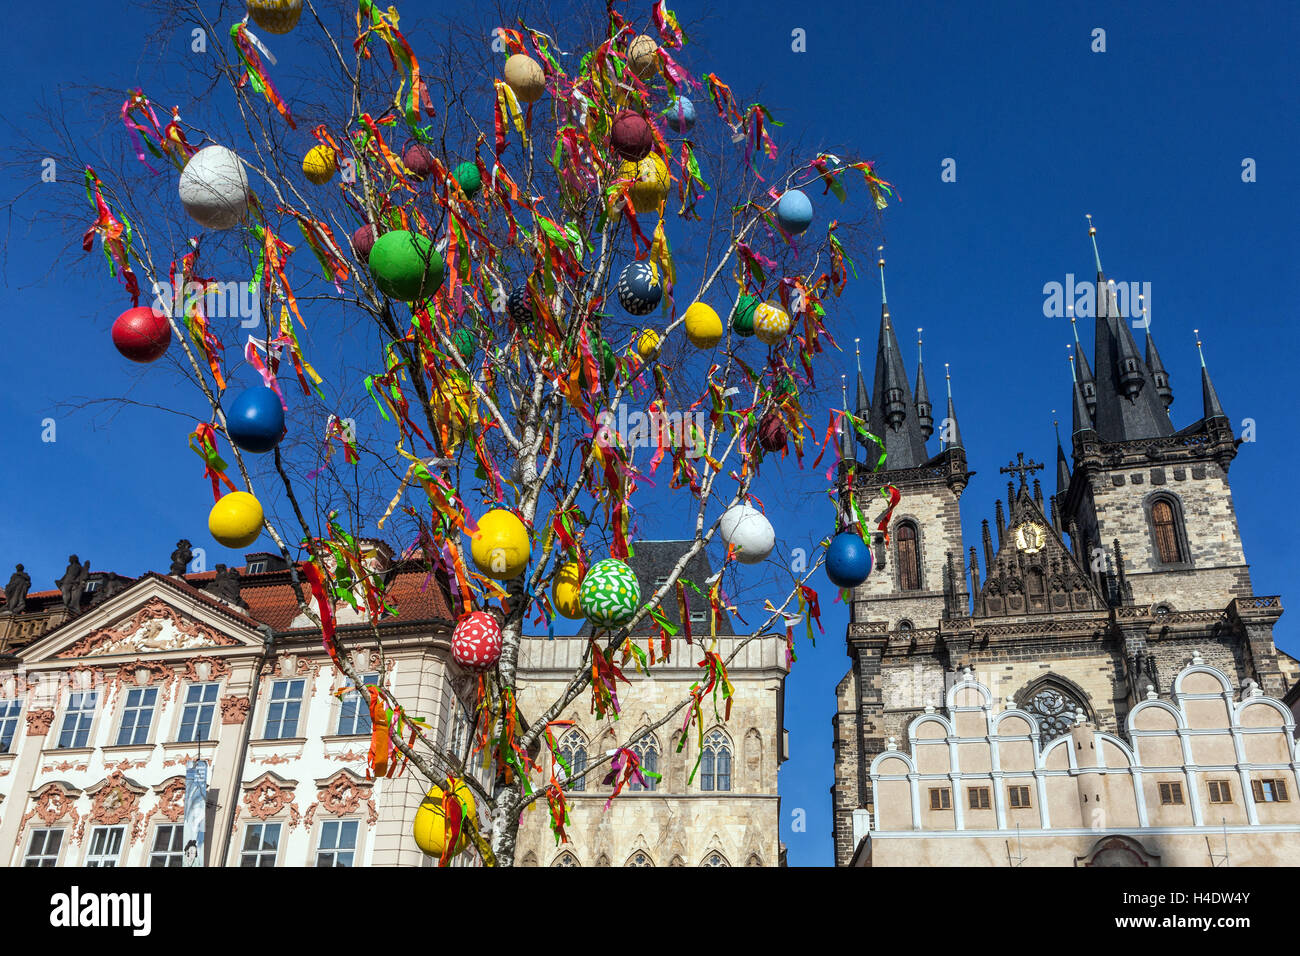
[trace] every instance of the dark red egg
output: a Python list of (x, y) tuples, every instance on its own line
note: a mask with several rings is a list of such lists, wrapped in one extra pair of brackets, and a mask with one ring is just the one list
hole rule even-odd
[(772, 409), (764, 415), (759, 424), (758, 435), (760, 445), (768, 452), (785, 451), (787, 442), (787, 433), (786, 428), (779, 414)]
[(374, 245), (376, 240), (374, 225), (367, 223), (355, 230), (351, 237), (351, 242), (354, 252), (362, 263), (367, 263), (370, 252)]
[(166, 353), (172, 338), (171, 328), (166, 316), (150, 307), (134, 307), (121, 314), (112, 326), (112, 340), (118, 351), (129, 360), (141, 363), (153, 362)]
[(615, 117), (611, 128), (610, 143), (613, 150), (624, 159), (631, 161), (639, 161), (649, 154), (653, 146), (653, 134), (649, 123), (642, 114), (632, 110), (624, 110)]
[(434, 158), (432, 152), (424, 145), (417, 143), (407, 146), (402, 155), (402, 163), (413, 177), (423, 180), (433, 172), (434, 166)]

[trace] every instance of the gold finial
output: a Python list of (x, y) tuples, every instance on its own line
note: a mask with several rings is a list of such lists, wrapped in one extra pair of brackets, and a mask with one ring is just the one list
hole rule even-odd
[(1087, 220), (1089, 225), (1089, 235), (1095, 235), (1096, 231), (1095, 227), (1092, 223), (1092, 219), (1091, 214), (1084, 214)]

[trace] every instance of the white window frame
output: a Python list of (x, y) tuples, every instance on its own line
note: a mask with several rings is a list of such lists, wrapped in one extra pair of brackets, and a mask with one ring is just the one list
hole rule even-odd
[[(306, 678), (300, 677), (277, 678), (272, 681), (271, 692), (267, 698), (263, 724), (263, 739), (274, 739), (281, 740), (297, 738), (305, 717)], [(269, 735), (273, 708), (279, 705), (294, 704), (298, 705), (292, 734), (279, 733), (274, 737)], [(298, 683), (299, 687), (296, 697), (275, 698), (276, 688), (285, 685), (291, 686)], [(279, 728), (282, 732), (284, 723), (283, 708), (280, 712)]]
[(12, 753), (15, 741), (18, 737), (19, 720), (22, 710), (22, 698), (0, 699), (0, 754)]
[[(314, 867), (335, 866), (355, 867), (359, 865), (359, 860), (362, 850), (362, 831), (360, 818), (344, 818), (323, 819), (318, 830), (316, 850), (314, 856)], [(340, 864), (338, 862), (322, 863), (322, 855), (336, 857), (343, 854), (347, 854), (352, 858), (348, 864)], [(339, 841), (345, 832), (352, 832), (352, 847), (339, 847)], [(335, 844), (325, 847), (326, 832), (333, 830)]]
[[(363, 690), (350, 685), (348, 693), (341, 696), (339, 700), (339, 708), (335, 724), (335, 734), (341, 736), (368, 736), (373, 732), (369, 711), (369, 697)], [(379, 673), (360, 674), (363, 687), (371, 684), (379, 686)], [(344, 730), (344, 719), (349, 707), (356, 707), (352, 715), (352, 730)], [(365, 725), (365, 730), (356, 729), (363, 721)]]
[[(217, 680), (207, 682), (192, 682), (187, 684), (176, 730), (176, 741), (192, 743), (215, 740), (212, 733), (220, 691), (220, 684)], [(193, 708), (202, 714), (204, 708), (210, 708), (205, 731), (203, 735), (186, 739), (183, 735), (186, 722), (186, 715)], [(196, 702), (189, 699), (191, 692), (201, 688), (200, 700)], [(209, 702), (201, 698), (211, 687), (213, 700)], [(195, 723), (196, 733), (200, 728), (200, 722), (196, 718)]]
[[(155, 827), (149, 851), (148, 862), (148, 867), (183, 867), (184, 855), (183, 847), (184, 841), (184, 825), (180, 823), (163, 823)], [(157, 844), (159, 835), (167, 830), (170, 834), (167, 849), (159, 850)]]
[[(127, 688), (126, 693), (122, 700), (122, 714), (118, 727), (118, 733), (115, 739), (117, 746), (142, 746), (149, 743), (158, 706), (158, 688), (152, 686)], [(147, 723), (144, 729), (144, 740), (138, 740), (140, 725), (140, 715), (147, 712)], [(122, 738), (128, 727), (127, 722), (131, 715), (135, 717), (130, 740)], [(133, 698), (139, 701), (149, 700), (147, 704), (142, 702), (132, 703)]]
[[(67, 829), (62, 827), (51, 827), (49, 828), (36, 828), (29, 831), (27, 846), (24, 852), (23, 861), (23, 867), (54, 867), (59, 865)], [(58, 834), (58, 843), (52, 857), (49, 853), (48, 842), (51, 834)], [(42, 837), (41, 853), (33, 854), (33, 845), (38, 835)]]
[(267, 567), (267, 563), (266, 559), (257, 559), (249, 563), (246, 569), (246, 574), (256, 574), (265, 573)]
[[(57, 749), (83, 749), (91, 744), (95, 727), (95, 719), (98, 709), (99, 692), (95, 690), (71, 691), (63, 716), (56, 745)], [(64, 736), (69, 733), (69, 721), (76, 718), (76, 729), (72, 731), (72, 739), (70, 743), (64, 744)], [(89, 718), (84, 725), (84, 741), (77, 743), (83, 729), (82, 718)], [(87, 697), (92, 701), (88, 710), (84, 705)], [(72, 706), (74, 698), (80, 706), (74, 710)]]
[[(239, 867), (249, 866), (245, 861), (250, 855), (256, 862), (250, 865), (254, 867), (269, 866), (273, 867), (278, 865), (284, 830), (282, 822), (273, 820), (246, 823), (243, 832), (242, 838), (239, 844)], [(247, 844), (249, 833), (257, 829), (262, 840), (268, 827), (274, 827), (276, 835), (274, 850), (269, 851), (263, 848), (249, 850)], [(271, 864), (266, 864), (262, 862), (270, 854)]]
[[(120, 866), (126, 841), (126, 825), (103, 825), (92, 827), (87, 844), (85, 867), (114, 868)], [(96, 849), (96, 841), (102, 837), (104, 845)], [(110, 850), (105, 848), (112, 845), (114, 835), (116, 835), (116, 846)]]

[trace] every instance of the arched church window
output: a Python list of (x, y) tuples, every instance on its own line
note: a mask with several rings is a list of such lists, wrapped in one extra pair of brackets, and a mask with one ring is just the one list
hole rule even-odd
[[(630, 748), (637, 754), (642, 771), (658, 772), (658, 757), (659, 751), (657, 741), (652, 734), (646, 734), (635, 741)], [(633, 791), (654, 791), (659, 781), (653, 777), (645, 775), (646, 783), (644, 787), (634, 778), (629, 785), (629, 789)]]
[(579, 776), (587, 769), (587, 748), (585, 736), (579, 731), (572, 728), (561, 740), (559, 753), (568, 767), (568, 771), (565, 775), (566, 779), (577, 777), (567, 784), (566, 789), (577, 792), (585, 791), (586, 777)]
[(1173, 502), (1166, 498), (1159, 498), (1152, 504), (1150, 513), (1155, 547), (1159, 561), (1164, 564), (1180, 563), (1187, 560), (1182, 547), (1178, 515)]
[(655, 865), (648, 854), (642, 851), (636, 851), (628, 860), (625, 866), (630, 867), (652, 867)]
[(551, 865), (554, 867), (580, 867), (580, 864), (575, 856), (565, 850), (560, 856), (555, 859)]
[(1034, 691), (1024, 709), (1036, 717), (1040, 730), (1041, 740), (1044, 745), (1058, 737), (1068, 733), (1075, 720), (1077, 710), (1082, 708), (1082, 703), (1071, 693), (1057, 685), (1045, 685)]
[(900, 590), (920, 590), (920, 567), (917, 526), (908, 520), (899, 524), (896, 530), (899, 570)]
[(704, 791), (731, 791), (731, 770), (732, 754), (729, 738), (720, 730), (714, 730), (706, 738), (701, 761), (700, 788)]
[(898, 624), (898, 631), (901, 633), (909, 633), (913, 631), (914, 627), (913, 623), (908, 619), (901, 619)]

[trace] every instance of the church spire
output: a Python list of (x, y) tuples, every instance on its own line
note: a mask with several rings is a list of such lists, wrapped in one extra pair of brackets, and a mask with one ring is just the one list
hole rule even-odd
[(950, 368), (948, 363), (945, 363), (945, 374), (947, 390), (947, 417), (945, 423), (949, 437), (944, 443), (944, 448), (964, 448), (958, 424), (952, 392)]
[(885, 295), (884, 276), (884, 256), (877, 262), (881, 272), (882, 292), (882, 311), (868, 429), (884, 440), (887, 454), (887, 465), (891, 470), (918, 467), (928, 460), (920, 424)]
[(855, 356), (857, 371), (855, 405), (855, 414), (865, 421), (870, 417), (870, 406), (869, 393), (862, 372), (860, 338), (855, 338)]
[(1067, 309), (1070, 319), (1077, 358), (1077, 379), (1080, 383), (1090, 416), (1095, 413), (1096, 403), (1096, 387), (1094, 377), (1085, 352), (1080, 342), (1077, 327), (1077, 318), (1074, 314), (1074, 308), (1073, 303), (1068, 303)]
[(1138, 300), (1145, 328), (1145, 362), (1155, 384), (1157, 392), (1167, 410), (1172, 403), (1173, 397), (1168, 374), (1159, 355), (1152, 335), (1148, 311), (1143, 300), (1143, 296), (1139, 295)]
[(1074, 356), (1072, 354), (1069, 359), (1072, 374), (1073, 420), (1073, 434), (1076, 435), (1082, 431), (1094, 429), (1091, 413), (1087, 405), (1077, 373)]
[(1064, 494), (1070, 485), (1071, 477), (1070, 469), (1064, 452), (1059, 433), (1059, 421), (1053, 420), (1057, 447), (1057, 495)]
[(842, 407), (844, 411), (840, 424), (840, 445), (841, 461), (851, 463), (856, 462), (856, 453), (855, 430), (849, 419), (846, 385), (842, 374), (841, 377)]
[(1201, 364), (1204, 416), (1205, 420), (1218, 419), (1228, 420), (1222, 407), (1211, 379), (1205, 362), (1202, 345), (1199, 335), (1199, 330), (1193, 330), (1197, 337), (1197, 346)]
[(918, 337), (917, 341), (918, 349), (918, 367), (915, 394), (915, 406), (921, 433), (924, 440), (928, 441), (933, 433), (933, 424), (932, 407), (929, 396), (923, 366), (922, 349), (922, 328), (917, 328)]

